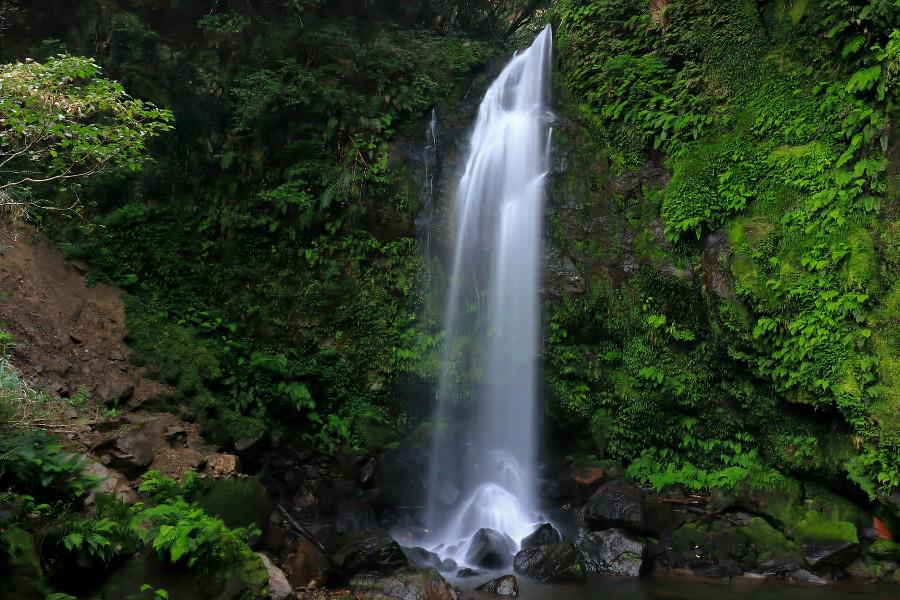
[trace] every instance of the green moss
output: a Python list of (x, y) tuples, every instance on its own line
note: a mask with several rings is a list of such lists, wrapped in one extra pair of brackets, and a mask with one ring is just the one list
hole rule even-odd
[(879, 539), (875, 541), (868, 547), (867, 552), (869, 555), (878, 559), (900, 561), (900, 544), (891, 540)]
[(40, 560), (31, 534), (15, 525), (9, 525), (0, 531), (0, 598), (15, 598), (19, 600), (43, 600), (46, 594)]
[(233, 477), (212, 482), (208, 490), (198, 497), (197, 502), (209, 515), (222, 519), (229, 528), (244, 528), (255, 527), (261, 530), (267, 526), (270, 514), (273, 508), (273, 504), (266, 490), (255, 477)]
[(736, 530), (737, 534), (744, 538), (749, 546), (755, 549), (761, 562), (768, 560), (799, 555), (798, 545), (786, 538), (784, 534), (770, 525), (765, 519), (758, 517), (753, 517), (747, 525)]

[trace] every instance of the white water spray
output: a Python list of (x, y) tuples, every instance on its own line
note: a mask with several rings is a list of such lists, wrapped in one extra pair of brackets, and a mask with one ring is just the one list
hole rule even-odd
[[(432, 532), (430, 543), (442, 547), (443, 554), (464, 562), (467, 539), (480, 528), (488, 527), (508, 534), (517, 543), (533, 530), (536, 518), (537, 391), (540, 341), (538, 297), (545, 182), (549, 159), (549, 122), (548, 97), (552, 41), (552, 32), (548, 26), (528, 49), (516, 55), (489, 88), (479, 108), (464, 171), (454, 203), (455, 245), (447, 300), (444, 368), (439, 385), (429, 482), (428, 524)], [(473, 373), (476, 381), (460, 382), (460, 372)]]

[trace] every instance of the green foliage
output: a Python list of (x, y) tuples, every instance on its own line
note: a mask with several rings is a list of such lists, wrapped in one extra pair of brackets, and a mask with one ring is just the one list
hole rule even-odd
[(105, 517), (101, 517), (94, 519), (74, 519), (67, 522), (65, 528), (65, 533), (62, 538), (62, 543), (65, 549), (70, 552), (83, 552), (88, 556), (108, 563), (118, 556), (127, 555), (136, 551), (139, 538), (137, 532), (124, 520)]
[(8, 210), (26, 211), (29, 205), (21, 197), (21, 188), (51, 182), (67, 185), (71, 182), (98, 173), (107, 168), (120, 168), (136, 172), (148, 158), (147, 141), (171, 128), (172, 113), (128, 96), (121, 85), (100, 76), (100, 67), (88, 58), (60, 55), (43, 62), (28, 61), (0, 66), (0, 113), (3, 117), (0, 127), (0, 206)]
[[(675, 449), (650, 447), (642, 451), (639, 457), (632, 461), (627, 470), (628, 476), (650, 485), (658, 491), (669, 485), (680, 485), (690, 490), (701, 491), (713, 489), (735, 490), (750, 478), (758, 480), (767, 470), (753, 445), (753, 437), (744, 433), (739, 434), (733, 439), (698, 439), (693, 435), (697, 422), (693, 419), (685, 419), (682, 423), (685, 433)], [(702, 465), (715, 465), (709, 467), (697, 466)]]
[(96, 485), (96, 480), (84, 474), (84, 466), (81, 456), (66, 451), (55, 437), (42, 430), (30, 430), (13, 435), (0, 437), (0, 488), (12, 487), (20, 492), (38, 494), (51, 498), (60, 498), (82, 495)]
[(244, 560), (252, 560), (253, 554), (247, 545), (249, 536), (254, 534), (242, 529), (229, 530), (221, 520), (208, 516), (202, 509), (179, 498), (169, 502), (146, 508), (135, 515), (135, 525), (141, 533), (142, 540), (149, 545), (164, 559), (174, 564), (183, 563), (192, 568), (196, 566), (204, 572), (209, 572), (223, 565), (235, 565)]
[[(900, 455), (890, 427), (875, 408), (882, 393), (871, 345), (870, 310), (881, 292), (872, 232), (885, 188), (888, 113), (896, 101), (897, 46), (900, 11), (888, 1), (827, 1), (792, 12), (780, 5), (752, 6), (742, 2), (711, 3), (702, 0), (668, 4), (648, 11), (645, 2), (588, 1), (560, 3), (561, 36), (567, 87), (574, 92), (581, 119), (607, 140), (623, 166), (637, 167), (648, 152), (664, 150), (673, 176), (663, 193), (660, 213), (669, 242), (687, 249), (707, 231), (727, 227), (731, 244), (731, 268), (744, 309), (740, 322), (714, 321), (711, 326), (726, 354), (746, 365), (786, 400), (822, 411), (836, 409), (843, 419), (841, 449), (826, 450), (824, 441), (792, 426), (769, 435), (798, 442), (791, 453), (769, 451), (761, 460), (780, 460), (779, 467), (805, 469), (832, 462), (868, 492), (897, 486)], [(665, 391), (670, 377), (655, 349), (638, 369), (613, 388), (616, 395), (628, 397), (643, 386)], [(645, 322), (657, 337), (668, 324), (678, 323), (670, 333), (673, 343), (703, 340), (693, 327), (684, 328), (667, 313), (652, 311)], [(674, 474), (681, 473), (680, 447), (670, 439), (659, 447)], [(761, 403), (734, 397), (735, 386), (728, 382), (719, 398), (737, 400), (747, 408)], [(687, 406), (677, 386), (667, 388), (680, 410)], [(851, 450), (848, 432), (852, 430), (858, 451)], [(706, 433), (704, 439), (735, 439)], [(698, 364), (702, 372), (716, 367)], [(821, 453), (834, 452), (824, 462)]]
[[(420, 137), (419, 120), (440, 99), (464, 94), (470, 73), (492, 54), (491, 46), (455, 35), (408, 29), (365, 17), (339, 18), (318, 3), (270, 4), (253, 13), (241, 6), (205, 14), (183, 5), (179, 9), (204, 32), (182, 51), (193, 57), (165, 70), (156, 62), (182, 41), (148, 25), (157, 22), (138, 10), (131, 15), (127, 32), (115, 29), (116, 39), (135, 41), (105, 61), (133, 89), (171, 100), (180, 127), (170, 148), (159, 148), (156, 164), (131, 180), (104, 178), (91, 185), (92, 223), (68, 229), (69, 250), (93, 266), (91, 277), (111, 281), (129, 290), (127, 317), (135, 352), (153, 374), (176, 387), (178, 398), (196, 409), (207, 432), (220, 441), (255, 436), (267, 428), (290, 429), (314, 444), (362, 443), (362, 415), (379, 414), (396, 430), (406, 421), (392, 391), (406, 379), (431, 379), (438, 370), (434, 320), (426, 315), (423, 264), (412, 224), (419, 200), (401, 169), (388, 168), (391, 145), (398, 133)], [(204, 81), (204, 85), (186, 86), (186, 81)]]

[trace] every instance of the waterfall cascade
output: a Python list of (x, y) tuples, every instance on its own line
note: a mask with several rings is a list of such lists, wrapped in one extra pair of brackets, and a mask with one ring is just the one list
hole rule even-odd
[[(462, 176), (454, 200), (454, 245), (446, 305), (444, 369), (439, 383), (429, 482), (428, 524), (431, 532), (430, 546), (442, 548), (439, 553), (465, 563), (467, 541), (478, 528), (487, 527), (508, 534), (516, 543), (532, 531), (536, 518), (537, 390), (540, 342), (538, 294), (545, 183), (548, 166), (551, 115), (548, 106), (552, 35), (548, 26), (529, 48), (515, 55), (488, 90), (480, 106)], [(462, 371), (474, 374), (474, 381), (460, 382)]]

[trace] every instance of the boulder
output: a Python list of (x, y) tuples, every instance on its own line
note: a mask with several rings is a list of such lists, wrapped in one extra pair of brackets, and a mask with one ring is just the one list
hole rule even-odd
[[(403, 547), (402, 550), (410, 565), (422, 568), (432, 568), (441, 570), (441, 560), (438, 555), (423, 548), (419, 547)], [(451, 569), (444, 570), (454, 570), (455, 566)]]
[(338, 534), (342, 534), (351, 531), (362, 529), (376, 528), (378, 524), (373, 506), (363, 500), (343, 497), (337, 502), (335, 514), (335, 529)]
[(347, 533), (338, 537), (329, 549), (329, 557), (333, 574), (337, 580), (346, 580), (358, 573), (365, 571), (384, 573), (409, 565), (399, 544), (395, 541), (383, 529), (367, 529)]
[(458, 566), (455, 560), (449, 558), (442, 560), (439, 566), (439, 571), (444, 572), (452, 572), (457, 570)]
[(642, 539), (632, 536), (616, 528), (587, 534), (579, 541), (577, 546), (582, 556), (586, 570), (590, 573), (628, 577), (638, 577), (642, 569), (646, 544)]
[(482, 528), (475, 533), (470, 541), (469, 549), (466, 554), (466, 563), (489, 569), (502, 569), (511, 565), (516, 546), (515, 542), (507, 535), (488, 528)]
[(900, 562), (900, 543), (885, 539), (880, 539), (875, 541), (868, 547), (867, 552), (869, 555), (877, 559), (884, 560), (891, 560)]
[(6, 598), (20, 600), (42, 600), (47, 596), (43, 580), (40, 560), (32, 535), (15, 525), (10, 525), (0, 530), (0, 578), (0, 598)]
[(286, 576), (292, 587), (317, 588), (325, 584), (329, 569), (328, 560), (323, 552), (314, 544), (305, 537), (299, 537), (293, 550), (288, 556), (284, 564)]
[(476, 591), (494, 594), (504, 596), (518, 596), (518, 587), (516, 578), (512, 575), (506, 575), (493, 579), (475, 588)]
[(534, 532), (521, 540), (521, 548), (523, 549), (558, 543), (562, 541), (560, 533), (549, 523), (544, 523), (537, 528)]
[(514, 556), (514, 568), (515, 572), (543, 582), (553, 582), (577, 580), (583, 579), (585, 575), (585, 567), (581, 552), (570, 542), (566, 541), (561, 543), (523, 549)]
[(102, 386), (97, 390), (97, 394), (102, 403), (108, 407), (115, 407), (125, 403), (134, 395), (135, 387), (132, 383), (122, 382), (115, 382)]
[(214, 453), (206, 456), (206, 472), (216, 478), (228, 477), (236, 473), (240, 468), (240, 460), (236, 455), (224, 453)]
[(477, 576), (481, 573), (473, 569), (467, 567), (463, 567), (457, 571), (456, 576), (460, 578), (467, 578)]
[(644, 494), (638, 487), (624, 480), (612, 480), (601, 485), (588, 501), (582, 510), (583, 519), (592, 529), (597, 530), (612, 528), (622, 528), (634, 531), (643, 531), (645, 527)]
[(269, 597), (273, 600), (285, 600), (291, 596), (293, 588), (286, 577), (283, 571), (273, 564), (266, 554), (258, 553), (267, 571), (268, 577)]
[(454, 587), (450, 584), (434, 569), (417, 569), (408, 567), (389, 574), (370, 573), (358, 575), (352, 578), (350, 584), (354, 600), (458, 600), (458, 594)]
[(880, 581), (896, 573), (898, 569), (897, 563), (892, 561), (881, 561), (868, 556), (859, 558), (845, 568), (847, 574), (856, 579), (861, 579), (870, 582)]
[(827, 585), (827, 581), (805, 569), (799, 569), (790, 573), (787, 577), (787, 581), (791, 583), (809, 585)]
[(844, 540), (825, 540), (819, 541), (807, 542), (802, 546), (804, 557), (808, 565), (815, 569), (830, 566), (844, 566), (850, 563), (858, 553), (859, 549), (859, 544), (855, 542)]
[(151, 443), (144, 433), (138, 430), (125, 433), (106, 441), (94, 448), (97, 453), (108, 460), (106, 464), (110, 467), (119, 471), (131, 479), (135, 478), (145, 471), (153, 461), (154, 455)]

